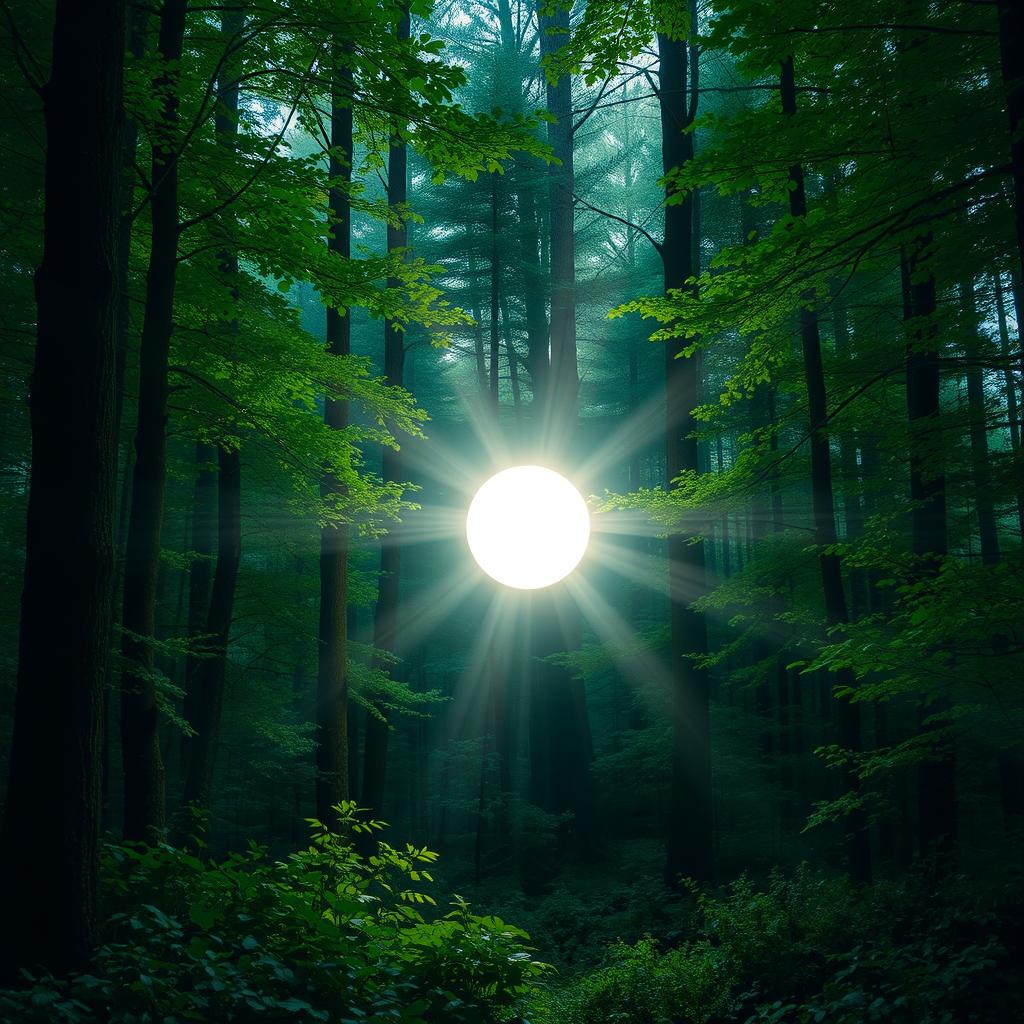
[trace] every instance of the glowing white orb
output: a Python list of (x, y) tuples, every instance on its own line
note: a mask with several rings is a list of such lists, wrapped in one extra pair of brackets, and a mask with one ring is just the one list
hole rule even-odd
[(580, 562), (588, 545), (590, 530), (589, 513), (584, 499), (571, 482), (553, 470), (536, 465), (523, 465), (503, 470), (484, 483), (473, 498), (467, 515), (466, 530), (469, 547), (476, 561), (489, 576), (507, 586), (519, 589), (538, 589), (552, 585), (567, 576)]

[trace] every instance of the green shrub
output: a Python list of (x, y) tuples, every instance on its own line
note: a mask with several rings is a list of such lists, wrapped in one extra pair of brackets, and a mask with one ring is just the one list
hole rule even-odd
[(47, 1022), (109, 1021), (124, 1024), (172, 1024), (189, 1021), (329, 1021), (333, 1024), (390, 1022), (476, 1024), (514, 1019), (544, 965), (533, 959), (526, 934), (497, 918), (478, 916), (457, 896), (450, 911), (430, 919), (424, 914), (435, 902), (422, 888), (436, 854), (410, 845), (401, 851), (378, 839), (374, 855), (360, 857), (350, 836), (380, 825), (356, 821), (354, 804), (342, 805), (340, 833), (315, 822), (311, 846), (283, 862), (270, 860), (259, 847), (211, 863), (169, 846), (111, 846), (105, 855), (103, 887), (107, 916), (94, 972), (65, 979), (39, 978), (23, 991), (0, 993), (0, 1019)]
[(1019, 888), (984, 900), (966, 879), (946, 878), (940, 888), (928, 873), (858, 891), (846, 879), (822, 877), (803, 868), (790, 878), (774, 875), (762, 889), (743, 876), (720, 895), (691, 890), (696, 904), (695, 930), (686, 941), (669, 949), (648, 937), (633, 945), (615, 944), (602, 967), (561, 987), (552, 988), (536, 1001), (532, 1020), (546, 1024), (862, 1024), (958, 1024), (972, 1020), (987, 1024), (1018, 1019), (1023, 978), (1014, 964), (1021, 954)]
[(555, 1024), (672, 1024), (677, 1021), (701, 1021), (711, 1019), (728, 1005), (730, 988), (721, 986), (722, 966), (718, 953), (709, 943), (701, 943), (661, 953), (653, 939), (646, 937), (633, 945), (617, 942), (609, 952), (609, 963), (602, 969), (585, 976), (568, 989), (553, 993), (538, 1010), (538, 1019)]

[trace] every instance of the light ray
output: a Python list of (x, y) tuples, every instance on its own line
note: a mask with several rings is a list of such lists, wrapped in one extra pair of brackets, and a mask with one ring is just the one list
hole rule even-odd
[(655, 395), (633, 410), (619, 427), (612, 432), (604, 443), (597, 448), (582, 465), (579, 470), (580, 476), (585, 478), (600, 477), (607, 466), (619, 464), (626, 461), (628, 457), (653, 441), (664, 437), (666, 427), (664, 413), (664, 395)]
[(596, 538), (592, 540), (588, 554), (591, 561), (659, 594), (667, 594), (668, 586), (667, 558), (660, 558), (656, 555), (627, 550), (619, 546), (613, 545), (603, 538)]
[(504, 590), (494, 594), (474, 641), (467, 663), (456, 684), (453, 695), (452, 735), (461, 736), (470, 717), (479, 719), (483, 726), (482, 733), (488, 732), (487, 701), (497, 676), (505, 673), (511, 662), (511, 641), (517, 630), (517, 599)]
[(474, 437), (481, 442), (492, 466), (504, 466), (513, 457), (503, 433), (498, 429), (494, 408), (478, 398), (469, 399), (459, 395), (459, 403), (465, 414)]
[(591, 514), (591, 529), (593, 534), (613, 534), (636, 537), (664, 537), (666, 532), (665, 527), (651, 521), (648, 515), (640, 510), (626, 509), (618, 509)]
[(464, 573), (450, 572), (424, 592), (415, 596), (405, 604), (399, 625), (403, 650), (412, 650), (433, 631), (441, 620), (448, 616), (453, 609), (468, 598), (471, 592), (481, 584), (481, 578), (475, 573)]
[(608, 651), (624, 677), (633, 682), (654, 681), (666, 687), (671, 687), (672, 678), (661, 659), (645, 645), (634, 629), (605, 601), (596, 588), (588, 586), (571, 578), (565, 582), (584, 616)]
[(379, 539), (380, 544), (403, 546), (450, 540), (461, 536), (464, 532), (464, 511), (456, 507), (435, 506), (422, 508), (408, 513), (406, 518), (390, 526), (388, 533)]

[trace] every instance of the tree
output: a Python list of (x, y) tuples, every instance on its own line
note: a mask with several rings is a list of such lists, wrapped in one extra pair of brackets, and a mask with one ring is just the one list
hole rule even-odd
[(102, 692), (108, 665), (112, 608), (115, 465), (115, 325), (118, 303), (115, 258), (120, 210), (124, 2), (108, 0), (88, 6), (59, 0), (55, 10), (50, 78), (39, 85), (47, 141), (44, 188), (43, 256), (35, 277), (37, 316), (36, 351), (31, 394), (32, 460), (19, 640), (14, 734), (0, 848), (0, 860), (8, 883), (6, 925), (0, 932), (0, 969), (8, 982), (18, 966), (64, 972), (88, 965), (97, 937)]
[[(336, 521), (322, 528), (320, 555), (320, 616), (317, 697), (316, 810), (320, 821), (333, 820), (333, 808), (349, 797), (347, 737), (348, 692), (347, 647), (348, 527)], [(328, 250), (347, 261), (351, 254), (351, 211), (348, 189), (351, 179), (353, 155), (352, 73), (349, 49), (338, 35), (332, 41), (330, 133), (330, 175)], [(351, 318), (335, 305), (327, 305), (327, 346), (331, 356), (345, 358), (351, 352)], [(343, 431), (348, 423), (348, 403), (342, 398), (329, 396), (324, 401), (324, 421), (332, 430)], [(325, 497), (343, 495), (340, 480), (327, 474), (321, 486)]]
[[(835, 520), (830, 441), (827, 433), (828, 405), (818, 318), (813, 308), (814, 294), (809, 290), (802, 298), (799, 314), (801, 342), (809, 419), (808, 444), (810, 451), (811, 489), (815, 543), (820, 550), (819, 561), (827, 625), (832, 628), (840, 626), (848, 619), (840, 559), (833, 549), (838, 537)], [(861, 882), (870, 881), (870, 845), (866, 816), (859, 812), (852, 816), (847, 844), (848, 865), (851, 876)], [(789, 213), (795, 222), (805, 218), (808, 212), (802, 164), (796, 163), (790, 166), (788, 174)], [(859, 707), (847, 700), (840, 704), (840, 726), (842, 743), (849, 751), (860, 752), (861, 744)], [(780, 92), (783, 115), (793, 117), (796, 113), (795, 68), (791, 55), (781, 63)], [(852, 688), (855, 678), (849, 669), (840, 669), (835, 684), (848, 693)], [(855, 793), (859, 788), (859, 780), (854, 773), (849, 781)]]
[[(673, 681), (672, 714), (672, 779), (665, 870), (666, 882), (675, 886), (681, 877), (714, 878), (708, 671), (693, 661), (708, 652), (704, 616), (691, 605), (706, 588), (703, 541), (680, 532), (668, 538), (670, 614), (670, 670)], [(694, 156), (694, 136), (691, 128), (697, 112), (697, 52), (687, 36), (696, 32), (695, 6), (691, 4), (690, 23), (685, 31), (670, 29), (658, 32), (658, 95), (662, 129), (662, 168), (666, 177), (685, 166)], [(671, 488), (681, 475), (701, 472), (694, 414), (700, 403), (701, 357), (683, 337), (674, 337), (665, 344), (666, 416), (666, 488)], [(695, 234), (693, 193), (679, 194), (673, 184), (666, 185), (665, 232), (660, 251), (664, 268), (664, 288), (667, 295), (692, 289), (691, 282), (699, 268), (694, 266)]]
[(161, 66), (152, 87), (161, 100), (161, 112), (152, 149), (150, 177), (151, 242), (139, 360), (138, 408), (132, 488), (125, 557), (122, 622), (123, 629), (120, 724), (124, 781), (124, 834), (128, 839), (151, 842), (165, 823), (164, 771), (159, 742), (154, 652), (156, 595), (166, 478), (166, 429), (169, 352), (178, 261), (179, 213), (178, 188), (179, 155), (176, 131), (179, 104), (177, 63), (182, 57), (187, 5), (185, 0), (165, 0), (159, 13), (158, 53)]
[[(398, 637), (399, 596), (401, 573), (401, 546), (396, 539), (386, 539), (381, 547), (377, 603), (374, 609), (374, 646), (393, 661)], [(407, 245), (408, 163), (407, 147), (401, 136), (405, 126), (397, 125), (390, 139), (388, 153), (387, 202), (392, 214), (387, 229), (387, 254), (402, 260)], [(386, 711), (379, 706), (366, 715), (362, 804), (374, 816), (380, 815), (383, 806), (389, 727)], [(392, 387), (402, 387), (404, 383), (405, 338), (399, 324), (385, 319), (383, 345), (385, 381)], [(403, 471), (399, 449), (387, 446), (382, 449), (382, 476), (385, 481), (397, 484), (401, 481)], [(410, 41), (410, 13), (406, 10), (400, 14), (395, 30), (395, 37), (399, 45)], [(388, 287), (398, 287), (400, 281), (391, 277)], [(388, 662), (378, 660), (378, 668), (385, 671)]]
[[(241, 554), (241, 456), (237, 443), (223, 439), (217, 448), (217, 554), (204, 630), (204, 657), (200, 659), (191, 681), (194, 687), (189, 723), (196, 733), (185, 749), (187, 757), (183, 804), (209, 809), (215, 758), (224, 698), (228, 639), (232, 620)], [(218, 89), (218, 108), (215, 118), (215, 130), (218, 141), (231, 154), (235, 150), (239, 104), (239, 61), (230, 59), (224, 62)], [(225, 53), (231, 53), (244, 27), (244, 10), (229, 10), (221, 13), (221, 33), (225, 41)], [(227, 247), (219, 256), (219, 264), (233, 298), (237, 300), (238, 255)], [(237, 322), (231, 320), (223, 326), (237, 345)], [(233, 231), (230, 222), (226, 227), (226, 242), (230, 246)], [(197, 454), (206, 446), (199, 444)]]

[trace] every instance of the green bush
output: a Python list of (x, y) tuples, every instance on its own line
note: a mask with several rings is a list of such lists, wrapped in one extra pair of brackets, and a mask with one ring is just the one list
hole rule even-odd
[(478, 1024), (516, 1019), (533, 982), (546, 968), (532, 957), (527, 934), (494, 917), (476, 916), (459, 896), (449, 912), (429, 918), (424, 914), (435, 902), (422, 888), (436, 854), (410, 845), (401, 851), (378, 839), (374, 855), (361, 858), (351, 837), (380, 825), (356, 820), (354, 804), (343, 805), (338, 833), (315, 821), (311, 846), (283, 861), (271, 861), (259, 847), (211, 863), (171, 846), (111, 846), (104, 857), (103, 889), (107, 914), (94, 972), (63, 979), (40, 977), (24, 990), (0, 993), (0, 1019), (47, 1022), (111, 1021), (120, 1024), (172, 1024), (189, 1021), (329, 1021), (333, 1024), (388, 1022)]
[(984, 901), (965, 879), (949, 878), (938, 888), (929, 874), (859, 890), (844, 879), (818, 876), (804, 868), (788, 879), (775, 874), (763, 889), (741, 877), (719, 896), (693, 889), (696, 931), (684, 942), (669, 949), (648, 937), (633, 945), (615, 944), (602, 968), (546, 992), (536, 1003), (532, 1020), (546, 1024), (784, 1024), (953, 1024), (1018, 1020), (1023, 978), (1015, 966), (1021, 937), (1019, 888)]

